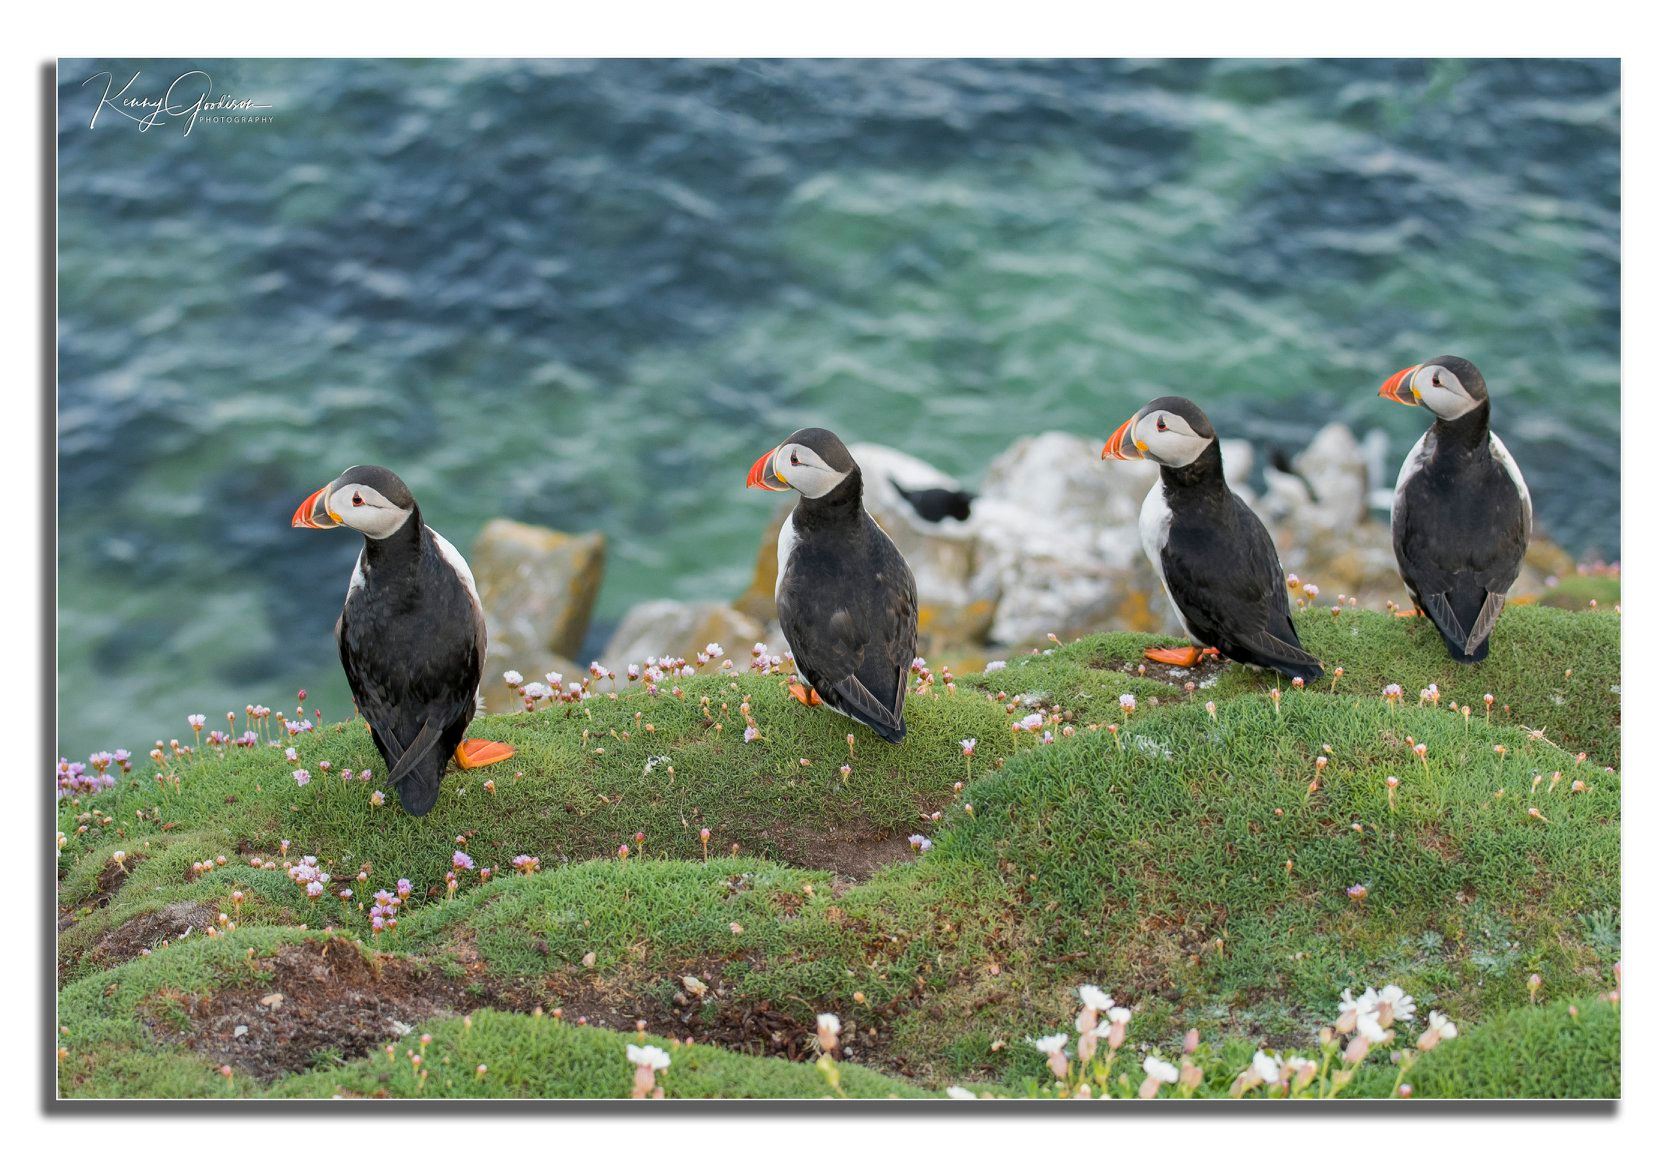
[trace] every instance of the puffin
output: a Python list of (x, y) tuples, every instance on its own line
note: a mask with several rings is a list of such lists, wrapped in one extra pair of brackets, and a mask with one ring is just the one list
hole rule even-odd
[(895, 544), (864, 509), (861, 471), (843, 442), (829, 430), (811, 427), (799, 430), (754, 462), (746, 477), (749, 488), (772, 491), (796, 490), (801, 497), (778, 537), (775, 595), (779, 621), (793, 654), (797, 675), (789, 679), (789, 697), (807, 706), (825, 706), (872, 729), (881, 738), (896, 745), (905, 739), (904, 702), (917, 644), (918, 602), (914, 575)]
[(1477, 664), (1489, 654), (1491, 635), (1524, 560), (1532, 525), (1532, 500), (1518, 465), (1490, 426), (1490, 401), (1483, 375), (1470, 361), (1445, 354), (1396, 372), (1380, 387), (1379, 396), (1407, 406), (1423, 406), (1435, 419), (1404, 460), (1395, 487), (1392, 514), (1393, 545), (1399, 569), (1415, 608), (1433, 623), (1454, 661)]
[(1274, 544), (1258, 516), (1225, 482), (1219, 441), (1208, 418), (1196, 404), (1179, 396), (1163, 396), (1148, 402), (1109, 437), (1101, 459), (1146, 460), (1160, 464), (1159, 479), (1142, 504), (1139, 520), (1143, 548), (1192, 644), (1183, 648), (1152, 648), (1144, 651), (1147, 658), (1166, 665), (1194, 667), (1212, 650), (1233, 661), (1311, 683), (1322, 675), (1322, 663), (1302, 648), (1292, 617), (1285, 578)]
[(972, 505), (976, 495), (960, 487), (935, 486), (910, 489), (894, 478), (888, 480), (898, 494), (904, 499), (922, 520), (935, 524), (947, 519), (964, 523), (971, 517)]
[(463, 737), (477, 710), (477, 692), (485, 655), (486, 625), (472, 573), (457, 549), (425, 523), (411, 491), (394, 472), (379, 466), (361, 465), (350, 468), (302, 501), (293, 516), (292, 527), (325, 530), (347, 525), (365, 537), (334, 632), (356, 709), (367, 723), (404, 811), (419, 817), (430, 811), (438, 797), (441, 777), (451, 757), (464, 769), (500, 763), (516, 754), (510, 745)]

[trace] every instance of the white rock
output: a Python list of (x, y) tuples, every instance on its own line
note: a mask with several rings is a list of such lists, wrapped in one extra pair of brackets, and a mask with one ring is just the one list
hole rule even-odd
[(1387, 461), (1392, 441), (1385, 430), (1373, 429), (1366, 433), (1360, 444), (1360, 454), (1364, 462), (1367, 488), (1371, 493), (1392, 487), (1397, 478), (1388, 473)]
[(850, 448), (863, 476), (863, 505), (893, 540), (916, 577), (918, 597), (923, 605), (965, 606), (974, 564), (973, 552), (974, 534), (972, 519), (946, 518), (934, 523), (922, 518), (892, 483), (910, 490), (933, 489), (963, 490), (962, 483), (923, 461), (889, 447), (866, 443)]
[(1279, 526), (1286, 526), (1303, 517), (1313, 504), (1311, 493), (1305, 480), (1296, 475), (1267, 466), (1260, 471), (1266, 490), (1253, 506), (1274, 536)]
[(642, 663), (648, 658), (670, 655), (692, 661), (700, 650), (715, 641), (738, 668), (750, 662), (752, 644), (765, 640), (766, 627), (723, 602), (686, 603), (674, 600), (657, 600), (634, 605), (619, 624), (598, 660), (605, 666), (620, 674), (629, 663)]
[(1247, 483), (1255, 461), (1255, 451), (1251, 442), (1241, 439), (1226, 439), (1220, 438), (1220, 446), (1225, 478), (1228, 484), (1233, 487), (1241, 486)]
[(1309, 483), (1314, 496), (1311, 517), (1319, 528), (1331, 531), (1347, 531), (1364, 519), (1367, 507), (1367, 467), (1363, 450), (1350, 430), (1342, 423), (1330, 423), (1320, 430), (1306, 449), (1293, 459), (1293, 470)]
[(991, 465), (971, 520), (977, 540), (972, 595), (996, 603), (989, 638), (1006, 646), (1041, 641), (1047, 632), (1075, 632), (1119, 623), (1127, 592), (1154, 590), (1153, 578), (1136, 573), (1144, 561), (1136, 522), (1141, 501), (1158, 476), (1157, 468), (1139, 464), (1100, 462), (1101, 441), (1053, 431), (1020, 439)]
[[(891, 447), (872, 443), (861, 443), (849, 448), (862, 473), (865, 490), (865, 506), (874, 511), (874, 497), (889, 491), (891, 487), (877, 484), (892, 480), (909, 490), (940, 488), (954, 490), (964, 489), (957, 479), (920, 459)], [(908, 508), (901, 496), (891, 491), (898, 503)]]

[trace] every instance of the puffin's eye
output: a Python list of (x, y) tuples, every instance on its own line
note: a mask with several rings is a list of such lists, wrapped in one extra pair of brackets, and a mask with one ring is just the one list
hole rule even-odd
[(359, 491), (352, 496), (352, 505), (358, 507), (364, 505), (364, 501)]
[(1167, 424), (1164, 419), (1164, 417), (1158, 417), (1156, 426), (1157, 432), (1167, 432)]
[(790, 456), (790, 464), (796, 466), (800, 464), (799, 459), (795, 451)]

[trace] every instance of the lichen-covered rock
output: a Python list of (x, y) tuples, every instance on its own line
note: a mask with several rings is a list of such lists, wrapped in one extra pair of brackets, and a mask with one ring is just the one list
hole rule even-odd
[(656, 600), (635, 605), (625, 616), (604, 649), (598, 661), (611, 670), (622, 672), (628, 664), (668, 655), (693, 660), (697, 653), (711, 643), (717, 643), (737, 666), (746, 666), (753, 643), (767, 642), (765, 625), (722, 602), (687, 603), (674, 600)]
[(471, 564), (486, 618), (487, 647), (483, 687), (490, 702), (501, 684), (501, 672), (511, 668), (539, 680), (549, 671), (557, 669), (571, 678), (578, 669), (575, 658), (583, 643), (604, 572), (605, 537), (597, 532), (573, 535), (543, 527), (496, 518), (486, 526), (472, 547)]
[(995, 618), (996, 604), (988, 599), (978, 598), (964, 602), (924, 601), (919, 604), (917, 650), (923, 657), (946, 656), (951, 652), (974, 647), (984, 641)]

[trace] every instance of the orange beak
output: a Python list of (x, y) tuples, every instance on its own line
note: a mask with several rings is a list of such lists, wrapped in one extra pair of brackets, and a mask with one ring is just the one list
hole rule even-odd
[(784, 491), (791, 488), (774, 472), (773, 463), (776, 452), (781, 448), (778, 446), (757, 459), (747, 473), (747, 484), (749, 488), (771, 491)]
[(320, 529), (325, 530), (332, 529), (340, 524), (340, 520), (327, 509), (326, 502), (328, 487), (322, 487), (304, 499), (295, 512), (291, 524), (295, 528)]
[(1379, 395), (1388, 400), (1404, 405), (1415, 406), (1420, 403), (1411, 387), (1411, 375), (1420, 368), (1420, 364), (1408, 367), (1392, 375), (1379, 390)]
[(1111, 435), (1104, 446), (1101, 459), (1139, 460), (1147, 448), (1138, 446), (1130, 432), (1136, 417), (1129, 419)]

